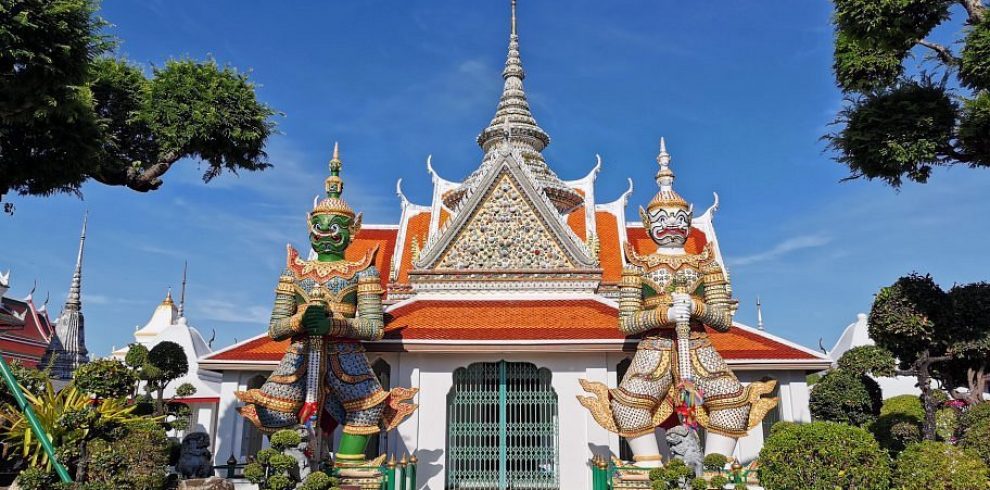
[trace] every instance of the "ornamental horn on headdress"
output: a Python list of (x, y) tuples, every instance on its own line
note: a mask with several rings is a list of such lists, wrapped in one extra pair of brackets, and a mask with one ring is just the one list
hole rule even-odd
[(351, 231), (351, 240), (356, 235), (361, 225), (361, 213), (355, 214), (354, 210), (341, 198), (344, 186), (340, 173), (342, 162), (339, 155), (339, 144), (335, 142), (332, 157), (329, 163), (330, 174), (325, 181), (326, 197), (315, 204), (313, 209), (309, 214), (310, 219), (318, 215), (333, 215), (344, 216), (352, 220)]

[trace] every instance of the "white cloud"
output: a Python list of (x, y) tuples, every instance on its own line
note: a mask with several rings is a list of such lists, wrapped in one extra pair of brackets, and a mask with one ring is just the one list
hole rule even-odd
[(734, 266), (744, 266), (772, 260), (792, 252), (800, 250), (820, 247), (826, 245), (831, 241), (831, 237), (820, 234), (814, 234), (812, 235), (803, 235), (790, 238), (784, 241), (772, 248), (763, 252), (746, 256), (731, 258), (727, 261)]
[(195, 315), (197, 319), (236, 323), (267, 324), (271, 313), (270, 307), (259, 305), (240, 305), (228, 300), (214, 298), (212, 299), (196, 299)]

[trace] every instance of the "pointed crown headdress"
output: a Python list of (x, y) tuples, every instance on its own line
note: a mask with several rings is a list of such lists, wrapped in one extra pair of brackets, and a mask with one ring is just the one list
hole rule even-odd
[(656, 159), (660, 167), (656, 175), (656, 181), (659, 187), (659, 191), (653, 198), (646, 209), (651, 213), (658, 207), (674, 207), (683, 209), (690, 213), (692, 208), (687, 201), (678, 194), (673, 188), (674, 174), (669, 166), (671, 159), (670, 154), (667, 152), (664, 138), (660, 139), (660, 151)]
[(318, 201), (314, 200), (314, 208), (309, 214), (310, 219), (318, 215), (339, 215), (348, 217), (354, 220), (356, 216), (353, 210), (341, 197), (344, 185), (343, 181), (339, 175), (342, 165), (339, 155), (339, 145), (335, 142), (332, 158), (329, 163), (329, 168), (330, 174), (325, 181), (326, 198)]

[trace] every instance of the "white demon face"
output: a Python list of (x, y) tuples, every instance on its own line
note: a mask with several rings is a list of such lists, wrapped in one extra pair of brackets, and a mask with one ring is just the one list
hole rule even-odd
[(649, 212), (650, 229), (650, 235), (654, 242), (663, 247), (683, 247), (690, 231), (692, 210), (678, 207), (657, 207)]

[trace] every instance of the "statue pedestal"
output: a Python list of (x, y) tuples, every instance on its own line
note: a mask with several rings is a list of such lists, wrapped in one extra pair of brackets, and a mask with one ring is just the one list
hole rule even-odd
[(341, 470), (339, 474), (342, 490), (350, 489), (355, 490), (382, 490), (383, 479), (381, 474), (376, 471), (362, 470)]

